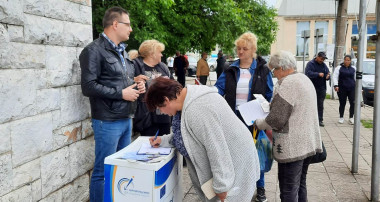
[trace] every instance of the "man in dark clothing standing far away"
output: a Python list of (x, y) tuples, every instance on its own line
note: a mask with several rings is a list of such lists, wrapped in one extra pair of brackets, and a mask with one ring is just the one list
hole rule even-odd
[(305, 71), (305, 75), (309, 77), (313, 84), (316, 90), (317, 98), (317, 105), (318, 111), (319, 125), (323, 127), (324, 127), (323, 118), (324, 101), (326, 94), (326, 80), (330, 80), (330, 74), (329, 70), (327, 66), (324, 62), (325, 59), (327, 59), (325, 52), (319, 52), (316, 57), (312, 60), (308, 62)]
[(218, 53), (218, 59), (216, 60), (217, 62), (217, 69), (216, 67), (217, 78), (219, 78), (219, 77), (222, 73), (224, 71), (224, 67), (226, 60), (224, 56), (223, 55), (222, 51), (220, 50)]
[(131, 141), (132, 125), (132, 119), (137, 105), (136, 101), (140, 94), (145, 92), (145, 81), (147, 77), (143, 75), (135, 77), (135, 69), (125, 50), (126, 45), (122, 41), (127, 41), (132, 30), (128, 12), (122, 8), (118, 7), (113, 7), (106, 10), (103, 20), (103, 24), (104, 32), (100, 34), (99, 38), (95, 40), (83, 49), (79, 57), (81, 69), (81, 85), (83, 94), (89, 98), (91, 107), (92, 127), (94, 132), (95, 146), (95, 159), (93, 172), (91, 177), (90, 190), (90, 202), (103, 201), (104, 189), (104, 158), (129, 145)]
[(175, 75), (177, 76), (177, 80), (184, 88), (185, 86), (185, 78), (186, 70), (189, 64), (187, 59), (182, 55), (181, 55), (180, 51), (177, 51), (176, 54), (176, 58), (175, 56), (173, 67), (174, 67)]

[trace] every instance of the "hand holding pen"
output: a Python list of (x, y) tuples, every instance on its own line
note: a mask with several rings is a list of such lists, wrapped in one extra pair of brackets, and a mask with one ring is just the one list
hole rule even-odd
[(161, 143), (161, 139), (162, 138), (158, 137), (159, 131), (160, 130), (158, 130), (155, 135), (154, 137), (149, 138), (150, 143), (152, 146), (153, 147), (159, 147), (159, 146)]

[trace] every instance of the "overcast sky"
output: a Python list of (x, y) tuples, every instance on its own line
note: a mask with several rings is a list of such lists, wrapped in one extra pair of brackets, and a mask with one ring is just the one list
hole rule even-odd
[(276, 0), (265, 0), (269, 6), (275, 6), (276, 2)]

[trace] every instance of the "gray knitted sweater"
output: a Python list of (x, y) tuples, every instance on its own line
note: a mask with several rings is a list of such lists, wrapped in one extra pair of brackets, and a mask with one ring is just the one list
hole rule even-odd
[(273, 99), (271, 103), (269, 115), (264, 119), (256, 120), (256, 123), (259, 129), (273, 129), (273, 155), (275, 160), (281, 163), (293, 162), (299, 160), (301, 160), (318, 153), (322, 152), (321, 138), (318, 119), (317, 108), (317, 99), (315, 89), (310, 79), (303, 74), (299, 73), (293, 73), (278, 81), (275, 87)]
[[(226, 102), (223, 97), (219, 95), (216, 89), (204, 86), (187, 85), (187, 93), (182, 111), (181, 126), (181, 131), (184, 143), (189, 155), (188, 167), (190, 176), (196, 190), (202, 200), (207, 201), (199, 187), (213, 177), (213, 188), (216, 193), (220, 193), (232, 190), (228, 195), (227, 201), (251, 201), (253, 195), (256, 188), (256, 182), (259, 178), (260, 174), (260, 168), (256, 149), (251, 134), (247, 128), (237, 117)], [(162, 146), (168, 143), (171, 135), (162, 137)], [(212, 201), (215, 201), (215, 197)]]

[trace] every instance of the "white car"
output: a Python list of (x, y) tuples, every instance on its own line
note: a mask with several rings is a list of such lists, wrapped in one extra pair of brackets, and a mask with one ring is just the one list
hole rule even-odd
[(213, 57), (211, 59), (210, 57), (207, 61), (210, 71), (215, 71), (217, 66), (217, 61), (216, 63), (217, 58)]

